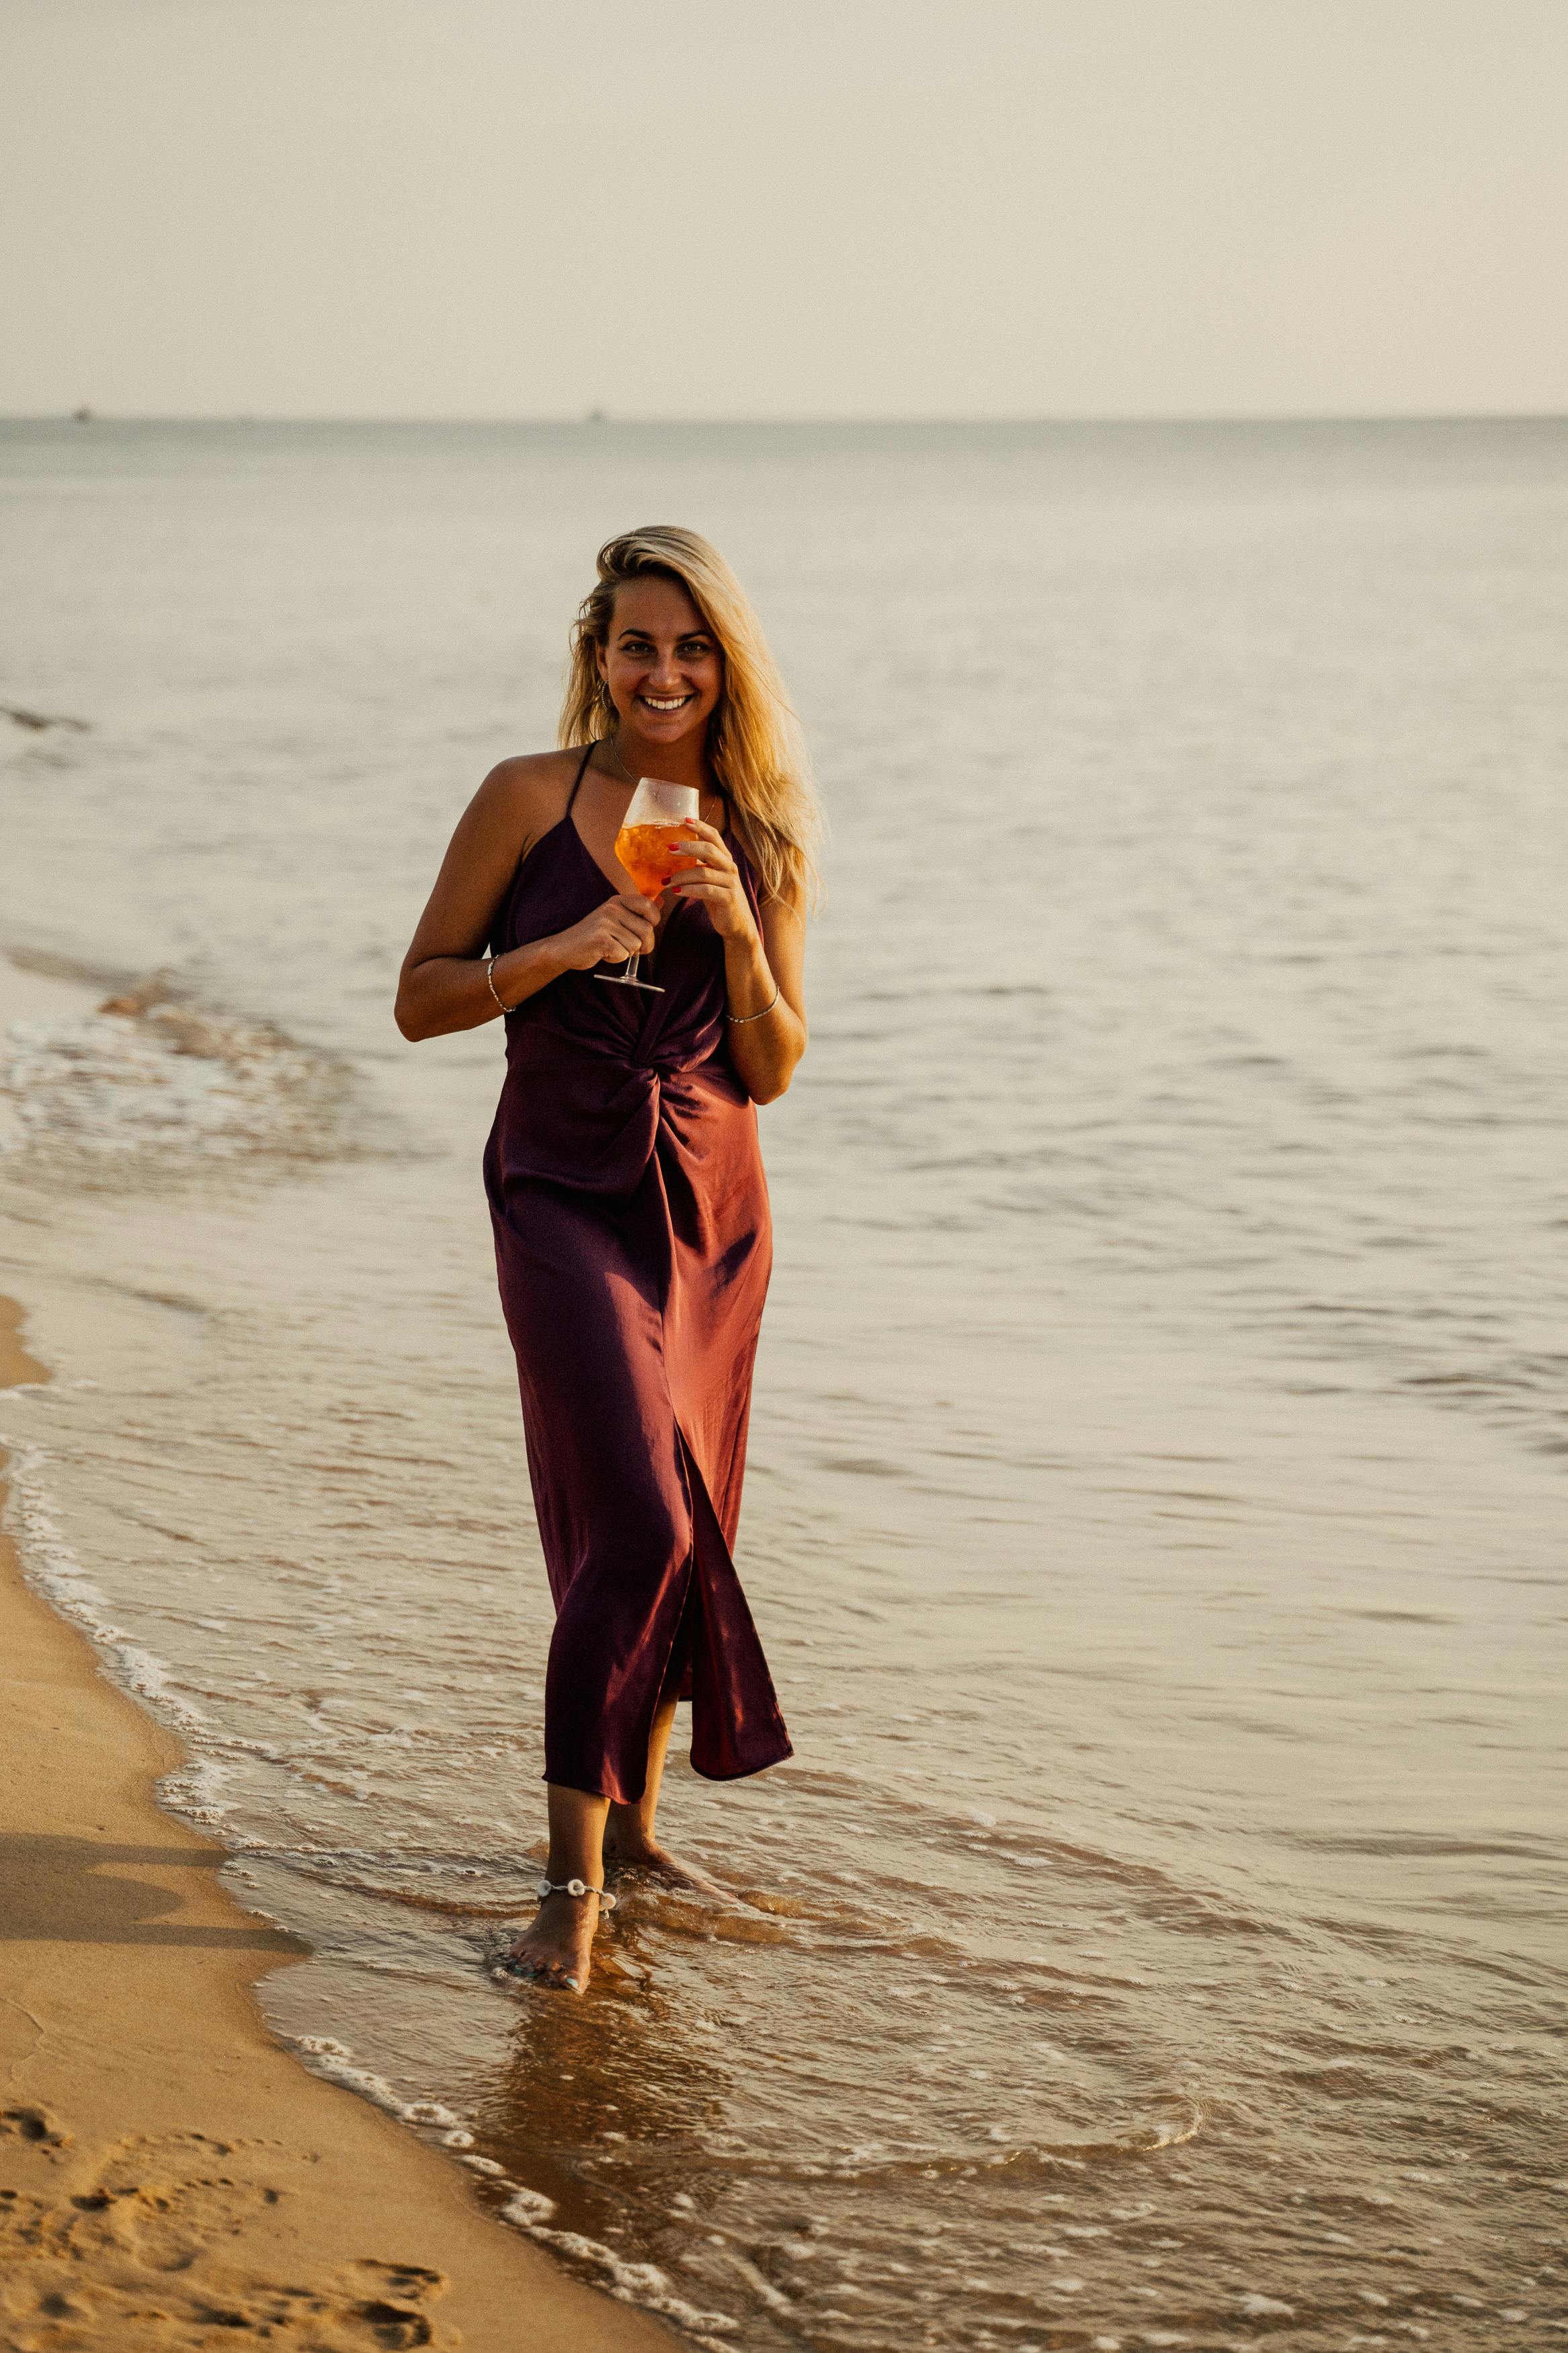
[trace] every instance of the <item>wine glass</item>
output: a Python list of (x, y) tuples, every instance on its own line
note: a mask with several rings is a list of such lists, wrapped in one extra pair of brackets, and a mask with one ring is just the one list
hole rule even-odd
[[(638, 780), (614, 845), (616, 856), (643, 896), (656, 901), (673, 875), (697, 865), (695, 859), (680, 857), (676, 844), (700, 814), (698, 788), (646, 777)], [(625, 972), (597, 971), (595, 978), (662, 994), (660, 985), (638, 978), (639, 953), (629, 955)]]

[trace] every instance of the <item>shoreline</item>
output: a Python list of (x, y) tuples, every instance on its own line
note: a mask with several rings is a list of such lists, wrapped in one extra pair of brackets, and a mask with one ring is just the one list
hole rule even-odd
[[(0, 1530), (0, 1653), (7, 1662), (0, 1724), (0, 2349), (11, 2353), (76, 2353), (118, 2341), (182, 2350), (236, 2344), (250, 2330), (298, 2353), (428, 2346), (442, 2353), (655, 2353), (679, 2341), (657, 2319), (579, 2284), (481, 2207), (457, 2167), (353, 2093), (320, 2079), (271, 2037), (253, 1993), (258, 1978), (310, 1951), (303, 1940), (245, 1911), (217, 1881), (228, 1851), (159, 1809), (153, 1785), (186, 1756), (181, 1742), (107, 1679), (88, 1641), (26, 1585), (13, 1542)], [(21, 1343), (22, 1311), (0, 1299), (0, 1388), (48, 1377)]]

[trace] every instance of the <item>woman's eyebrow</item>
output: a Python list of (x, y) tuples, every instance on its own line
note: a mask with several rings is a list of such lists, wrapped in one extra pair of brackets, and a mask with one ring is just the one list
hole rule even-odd
[[(617, 642), (624, 643), (630, 641), (654, 642), (653, 632), (628, 626), (618, 633)], [(689, 643), (699, 639), (712, 642), (712, 632), (703, 627), (693, 630), (680, 632), (675, 640), (677, 644)]]

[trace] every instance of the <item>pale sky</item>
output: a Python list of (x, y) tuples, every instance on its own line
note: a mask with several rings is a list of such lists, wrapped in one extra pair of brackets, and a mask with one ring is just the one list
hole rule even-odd
[(0, 0), (0, 412), (264, 417), (749, 417), (1377, 415), (1568, 411), (1568, 0)]

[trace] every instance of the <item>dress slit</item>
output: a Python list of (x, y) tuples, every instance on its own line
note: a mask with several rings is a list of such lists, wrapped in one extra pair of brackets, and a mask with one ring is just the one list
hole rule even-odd
[[(742, 1778), (776, 1760), (776, 1736), (783, 1723), (748, 1604), (700, 1467), (681, 1440), (692, 1512), (692, 1570), (682, 1614), (689, 1619), (690, 1657), (687, 1678), (692, 1706), (691, 1765), (704, 1778)], [(733, 1697), (738, 1683), (744, 1683), (743, 1663), (752, 1654), (763, 1668), (753, 1708), (736, 1708)]]

